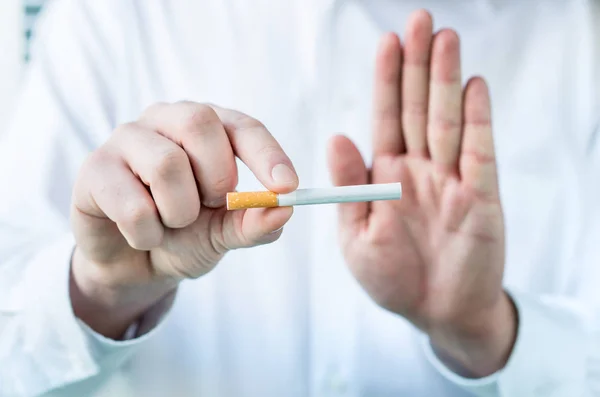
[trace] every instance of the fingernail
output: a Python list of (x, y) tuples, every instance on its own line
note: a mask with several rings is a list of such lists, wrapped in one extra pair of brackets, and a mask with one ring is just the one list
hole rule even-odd
[(269, 233), (270, 235), (275, 234), (281, 231), (281, 229), (282, 231), (284, 227), (283, 226)]
[(208, 207), (213, 208), (219, 208), (225, 205), (226, 202), (224, 198), (220, 198), (206, 204)]
[(288, 166), (284, 164), (277, 164), (272, 170), (271, 174), (272, 178), (276, 183), (284, 185), (295, 185), (297, 182), (297, 177), (294, 171)]

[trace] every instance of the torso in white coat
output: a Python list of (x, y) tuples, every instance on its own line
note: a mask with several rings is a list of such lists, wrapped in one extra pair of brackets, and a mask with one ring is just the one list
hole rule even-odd
[[(437, 27), (450, 26), (461, 34), (464, 76), (481, 75), (490, 82), (502, 197), (507, 225), (507, 286), (539, 293), (592, 293), (580, 276), (593, 270), (576, 268), (579, 235), (584, 227), (585, 191), (589, 187), (587, 155), (594, 140), (598, 57), (598, 36), (592, 37), (592, 14), (586, 2), (396, 1), (356, 1), (310, 0), (268, 1), (114, 0), (87, 5), (106, 34), (114, 68), (110, 78), (111, 126), (134, 119), (152, 102), (189, 100), (238, 109), (264, 122), (293, 160), (303, 187), (329, 186), (325, 155), (326, 142), (334, 133), (347, 133), (370, 159), (370, 110), (374, 56), (378, 37), (387, 29), (402, 33), (408, 13), (418, 6), (430, 7)], [(349, 274), (337, 245), (335, 206), (298, 207), (280, 240), (272, 245), (229, 253), (216, 270), (198, 280), (182, 284), (175, 305), (158, 332), (114, 376), (97, 378), (76, 387), (108, 396), (142, 395), (151, 396), (466, 396), (438, 374), (423, 355), (420, 336), (403, 319), (376, 306)], [(241, 166), (239, 190), (261, 188), (250, 173)], [(101, 145), (111, 131), (107, 128), (92, 133), (96, 145)]]

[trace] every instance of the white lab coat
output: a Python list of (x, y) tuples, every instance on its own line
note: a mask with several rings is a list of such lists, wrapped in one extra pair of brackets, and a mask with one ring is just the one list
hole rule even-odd
[[(443, 396), (566, 397), (599, 394), (600, 235), (598, 105), (600, 63), (597, 1), (459, 2), (387, 2), (386, 12), (381, 12), (384, 1), (287, 0), (219, 1), (168, 0), (57, 0), (43, 19), (33, 63), (10, 128), (0, 134), (0, 397), (9, 396), (387, 396)], [(298, 207), (281, 240), (272, 245), (229, 253), (216, 270), (198, 280), (183, 283), (172, 310), (154, 322), (149, 314), (140, 325), (143, 336), (118, 343), (95, 334), (73, 316), (68, 296), (69, 261), (74, 245), (68, 222), (70, 192), (79, 167), (88, 153), (103, 143), (117, 124), (133, 120), (152, 102), (187, 100), (210, 102), (243, 111), (265, 122), (295, 163), (303, 187), (328, 186), (324, 149), (330, 135), (346, 132), (369, 158), (371, 89), (375, 45), (384, 28), (402, 31), (408, 12), (419, 5), (430, 6), (438, 26), (452, 26), (461, 33), (464, 75), (482, 74), (490, 82), (502, 197), (507, 225), (507, 257), (505, 283), (518, 305), (520, 325), (516, 347), (505, 370), (484, 379), (466, 380), (447, 370), (429, 350), (426, 339), (401, 318), (375, 306), (348, 272), (336, 244), (335, 206)], [(247, 170), (241, 167), (239, 190), (259, 187)]]

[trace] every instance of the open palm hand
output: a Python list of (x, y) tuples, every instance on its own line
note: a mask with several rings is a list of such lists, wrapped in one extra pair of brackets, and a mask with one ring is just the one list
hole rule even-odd
[(377, 61), (375, 85), (373, 141), (373, 164), (369, 171), (356, 147), (348, 138), (340, 136), (333, 139), (330, 146), (330, 167), (334, 182), (338, 185), (402, 182), (403, 198), (397, 201), (344, 204), (340, 206), (340, 229), (343, 253), (352, 272), (371, 297), (382, 307), (405, 317), (440, 343), (469, 334), (486, 333), (497, 313), (507, 312), (507, 299), (502, 287), (504, 259), (504, 226), (499, 194), (490, 116), (490, 100), (485, 82), (480, 78), (472, 78), (463, 90), (460, 68), (459, 38), (454, 31), (444, 30), (433, 36), (431, 16), (422, 11), (414, 14), (408, 25), (404, 49), (396, 35), (388, 34), (382, 40)]

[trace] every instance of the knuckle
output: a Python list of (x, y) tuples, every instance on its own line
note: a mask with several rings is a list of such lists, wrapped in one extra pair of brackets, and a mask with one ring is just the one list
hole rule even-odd
[(184, 102), (179, 104), (182, 108), (182, 113), (181, 128), (186, 133), (201, 134), (206, 131), (206, 126), (216, 123), (221, 123), (215, 111), (210, 106), (188, 102)]
[(224, 194), (230, 191), (235, 187), (237, 178), (233, 175), (229, 175), (218, 176), (212, 184), (212, 189), (215, 194), (220, 195)]
[(495, 163), (496, 160), (493, 152), (479, 148), (475, 147), (466, 147), (462, 150), (461, 157), (464, 162), (465, 162), (465, 166), (479, 166), (491, 164)]
[(169, 105), (165, 102), (157, 102), (147, 107), (142, 113), (140, 117), (140, 120), (144, 120), (148, 118), (152, 115), (156, 113), (161, 111), (164, 107)]
[(259, 149), (257, 154), (260, 156), (268, 157), (280, 156), (282, 152), (281, 148), (278, 144), (274, 143), (270, 143), (272, 144), (267, 144), (263, 146)]
[(399, 120), (401, 115), (401, 111), (399, 106), (389, 105), (380, 108), (378, 114), (378, 119), (381, 121), (394, 121)]
[(124, 134), (126, 134), (130, 132), (134, 129), (138, 129), (139, 128), (137, 123), (135, 122), (129, 122), (120, 125), (115, 128), (113, 132), (113, 136), (118, 137)]
[(462, 125), (460, 118), (445, 115), (437, 114), (432, 116), (429, 121), (430, 128), (443, 134), (460, 130)]
[(157, 158), (153, 171), (153, 177), (150, 182), (151, 184), (161, 180), (170, 180), (176, 177), (187, 165), (189, 161), (184, 151), (178, 147), (174, 148), (163, 151)]
[(236, 123), (240, 131), (255, 130), (262, 129), (266, 129), (265, 125), (261, 122), (258, 120), (253, 118), (246, 115), (240, 115)]
[(427, 141), (430, 146), (430, 150), (435, 150), (437, 154), (437, 152), (444, 152), (448, 153), (450, 152), (454, 153), (455, 151), (458, 152), (460, 148), (460, 143), (459, 139), (451, 134), (451, 130), (442, 131), (438, 130), (438, 131), (428, 134)]
[(81, 169), (81, 174), (95, 173), (105, 167), (109, 163), (115, 160), (114, 155), (109, 152), (105, 147), (102, 147), (89, 154), (87, 158), (84, 162)]
[(141, 125), (136, 122), (129, 122), (117, 126), (113, 131), (109, 139), (104, 146), (107, 150), (111, 150), (117, 152), (126, 151), (131, 145), (131, 143), (136, 141), (136, 136), (142, 129)]
[(125, 225), (131, 230), (143, 230), (143, 228), (148, 227), (153, 221), (156, 215), (156, 210), (154, 204), (150, 199), (145, 200), (138, 200), (127, 205), (126, 206), (123, 213), (123, 218), (118, 223)]
[(487, 113), (486, 115), (486, 111), (481, 109), (480, 104), (465, 104), (465, 113), (471, 115), (475, 115), (475, 117), (471, 116), (465, 120), (465, 128), (478, 128), (483, 130), (491, 128), (491, 119)]
[(84, 163), (84, 167), (88, 167), (99, 163), (104, 163), (108, 161), (108, 154), (104, 148), (100, 148), (90, 153)]
[(426, 117), (428, 108), (428, 104), (423, 101), (418, 101), (406, 99), (402, 99), (401, 104), (403, 116), (416, 117)]

